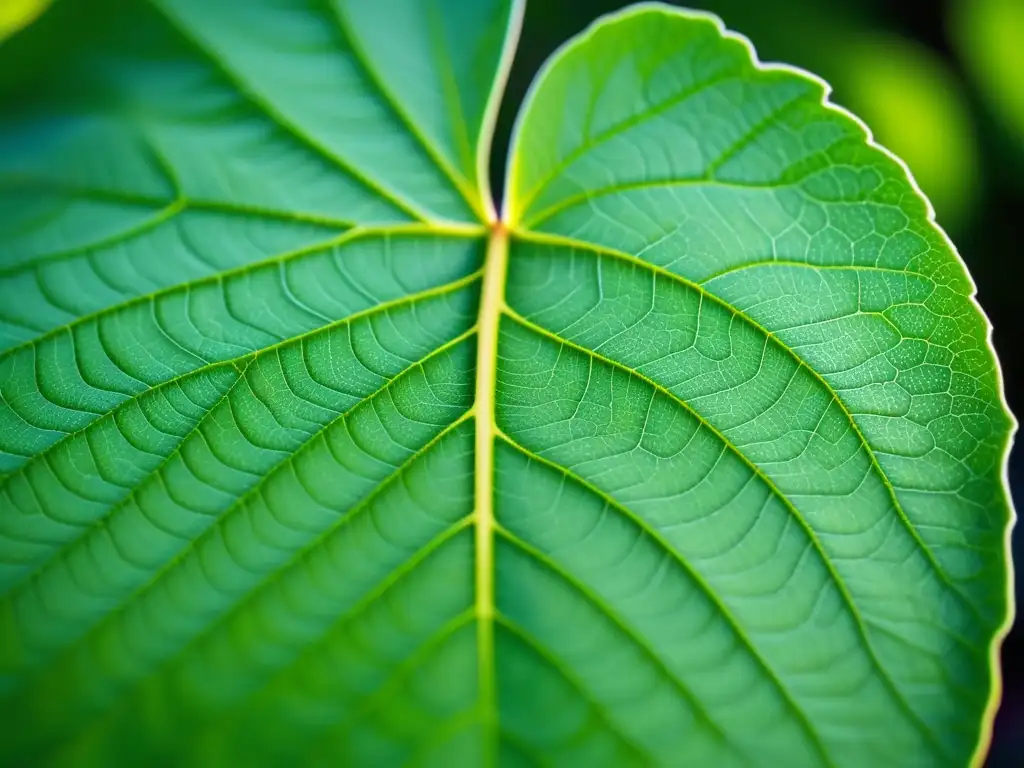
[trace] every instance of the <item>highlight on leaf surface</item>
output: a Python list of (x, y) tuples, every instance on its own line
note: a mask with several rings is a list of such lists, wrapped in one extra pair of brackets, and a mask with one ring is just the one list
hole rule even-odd
[[(495, 214), (486, 172), (494, 123), (524, 8), (511, 0), (217, 2), (104, 0), (104, 25), (87, 25), (96, 4), (67, 0), (0, 51), (0, 691), (2, 760), (18, 765), (668, 765), (765, 766), (962, 765), (981, 762), (999, 688), (995, 651), (1011, 616), (1006, 539), (1012, 515), (1002, 474), (1012, 423), (972, 282), (907, 171), (853, 117), (826, 104), (826, 86), (803, 71), (758, 63), (750, 45), (707, 15), (646, 3), (603, 18), (556, 53), (536, 78), (513, 132), (501, 219)], [(18, 67), (43, 51), (46, 67)]]

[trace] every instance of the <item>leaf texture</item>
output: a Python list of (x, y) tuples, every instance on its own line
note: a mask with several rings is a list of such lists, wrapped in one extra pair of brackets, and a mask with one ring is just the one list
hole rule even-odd
[[(971, 281), (902, 164), (874, 145), (861, 123), (827, 104), (825, 86), (802, 72), (757, 63), (749, 46), (710, 17), (649, 3), (601, 20), (558, 52), (536, 79), (515, 128), (501, 218), (492, 209), (487, 172), (491, 133), (523, 10), (515, 0), (262, 0), (241, 5), (197, 0), (65, 1), (0, 50), (0, 323), (0, 696), (6, 724), (0, 755), (13, 765), (736, 765), (964, 765), (981, 756), (999, 679), (992, 655), (1010, 614), (1006, 536), (1012, 514), (1001, 475), (1012, 423)], [(111, 24), (88, 25), (97, 6)]]

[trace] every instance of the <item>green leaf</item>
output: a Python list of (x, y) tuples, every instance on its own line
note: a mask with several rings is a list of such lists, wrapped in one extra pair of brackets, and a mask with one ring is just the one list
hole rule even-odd
[(841, 78), (844, 97), (869, 124), (882, 142), (905, 161), (936, 210), (938, 222), (952, 231), (967, 231), (980, 201), (980, 159), (978, 155), (978, 142), (965, 89), (954, 72), (937, 54), (922, 46), (896, 36), (876, 34), (848, 34), (831, 46), (828, 54)]
[(235, 5), (201, 0), (64, 2), (0, 50), (0, 651), (1, 760), (16, 765), (762, 765), (767, 766), (960, 765), (981, 761), (999, 687), (995, 652), (1011, 615), (1006, 538), (1012, 516), (1002, 475), (1012, 423), (972, 282), (907, 172), (854, 118), (826, 104), (825, 85), (800, 71), (757, 63), (750, 46), (711, 17), (647, 3), (603, 19), (557, 52), (536, 80), (515, 128), (501, 218), (492, 210), (487, 172), (491, 135), (523, 10), (516, 0), (267, 0)]

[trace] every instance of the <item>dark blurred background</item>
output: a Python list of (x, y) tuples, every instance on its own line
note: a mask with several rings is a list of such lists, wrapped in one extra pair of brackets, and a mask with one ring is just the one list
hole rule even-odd
[[(1024, 317), (1018, 297), (1020, 266), (1010, 266), (1024, 258), (1024, 0), (932, 0), (926, 3), (877, 0), (691, 0), (675, 4), (711, 11), (752, 40), (762, 60), (792, 63), (821, 75), (834, 86), (833, 100), (863, 118), (881, 143), (905, 160), (936, 209), (937, 219), (957, 245), (977, 284), (979, 299), (994, 327), (994, 342), (1002, 364), (1008, 402), (1013, 413), (1024, 415)], [(500, 117), (492, 171), (495, 189), (501, 189), (504, 157), (513, 118), (535, 72), (553, 50), (600, 15), (628, 5), (624, 0), (529, 0), (520, 48)], [(1024, 767), (1024, 628), (1016, 626), (1003, 644), (1004, 699), (997, 718), (987, 767)], [(1024, 508), (1024, 449), (1018, 447), (1011, 456), (1011, 486), (1018, 508)], [(1024, 531), (1014, 531), (1014, 552), (1024, 553)], [(1021, 592), (1023, 568), (1016, 587)]]

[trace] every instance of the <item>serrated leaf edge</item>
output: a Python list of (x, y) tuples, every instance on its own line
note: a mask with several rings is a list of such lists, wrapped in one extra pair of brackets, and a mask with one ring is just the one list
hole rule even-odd
[(820, 106), (851, 121), (862, 133), (867, 146), (881, 153), (900, 168), (913, 193), (925, 205), (926, 221), (953, 255), (971, 287), (966, 297), (985, 324), (987, 349), (993, 359), (997, 388), (1002, 409), (1009, 419), (1009, 428), (1002, 453), (1001, 482), (1009, 513), (1003, 537), (1006, 568), (1006, 614), (1002, 624), (993, 635), (988, 651), (991, 685), (986, 706), (982, 714), (977, 742), (969, 764), (973, 768), (981, 768), (991, 745), (993, 725), (1002, 695), (1001, 647), (1014, 622), (1016, 612), (1012, 550), (1012, 534), (1018, 518), (1010, 491), (1009, 476), (1009, 456), (1020, 424), (1009, 407), (1002, 368), (993, 343), (993, 325), (977, 299), (977, 287), (961, 255), (947, 233), (936, 220), (934, 207), (921, 189), (911, 170), (903, 160), (877, 141), (869, 126), (855, 114), (830, 100), (832, 88), (828, 82), (811, 72), (795, 65), (761, 61), (751, 39), (741, 33), (729, 29), (720, 17), (710, 12), (677, 7), (658, 0), (644, 0), (617, 11), (600, 16), (579, 33), (561, 44), (548, 58), (537, 72), (527, 91), (513, 124), (506, 161), (505, 186), (502, 198), (501, 221), (513, 235), (520, 224), (514, 193), (517, 168), (518, 147), (525, 120), (542, 85), (555, 66), (572, 50), (587, 43), (599, 28), (646, 12), (655, 11), (688, 19), (710, 22), (722, 38), (743, 45), (754, 68), (762, 73), (785, 72), (815, 84), (821, 89)]

